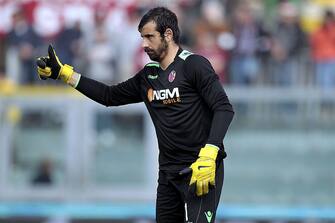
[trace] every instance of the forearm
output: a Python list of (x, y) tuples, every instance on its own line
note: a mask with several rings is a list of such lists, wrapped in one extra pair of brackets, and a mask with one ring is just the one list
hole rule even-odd
[(109, 86), (97, 81), (84, 76), (80, 75), (76, 85), (69, 84), (74, 87), (77, 90), (89, 98), (103, 105), (107, 106), (111, 105), (110, 104), (109, 94), (107, 94)]
[(235, 113), (231, 110), (218, 110), (214, 112), (214, 115), (212, 120), (212, 124), (209, 136), (207, 143), (210, 144), (217, 146), (222, 149), (222, 146), (223, 140), (229, 127)]
[(139, 92), (139, 81), (137, 75), (131, 78), (124, 82), (118, 83), (119, 84), (109, 86), (95, 80), (82, 76), (81, 76), (79, 81), (75, 88), (80, 92), (91, 99), (103, 105), (108, 106), (118, 106), (128, 104), (141, 102), (143, 101)]

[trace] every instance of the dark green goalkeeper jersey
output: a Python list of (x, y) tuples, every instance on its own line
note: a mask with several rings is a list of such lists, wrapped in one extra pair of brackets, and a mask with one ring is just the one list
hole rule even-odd
[(109, 86), (83, 76), (81, 78), (76, 89), (95, 101), (106, 106), (118, 106), (133, 103), (144, 102), (154, 124), (158, 140), (159, 148), (159, 165), (161, 170), (178, 171), (196, 160), (200, 149), (207, 143), (215, 145), (220, 148), (220, 157), (224, 159), (225, 155), (223, 140), (234, 114), (233, 109), (222, 86), (209, 61), (200, 55), (193, 54), (180, 48), (174, 60), (165, 70), (161, 69), (158, 63), (149, 63), (140, 71), (134, 76), (126, 81), (113, 86)]

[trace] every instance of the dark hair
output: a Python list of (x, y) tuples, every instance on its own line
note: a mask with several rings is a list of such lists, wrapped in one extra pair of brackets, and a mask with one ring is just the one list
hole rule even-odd
[(152, 21), (156, 24), (156, 29), (160, 34), (163, 38), (165, 32), (167, 28), (170, 28), (173, 32), (173, 39), (176, 44), (179, 44), (179, 40), (180, 32), (178, 25), (178, 21), (177, 16), (173, 12), (168, 9), (164, 7), (157, 7), (149, 10), (142, 18), (138, 26), (138, 30), (141, 31), (144, 25)]

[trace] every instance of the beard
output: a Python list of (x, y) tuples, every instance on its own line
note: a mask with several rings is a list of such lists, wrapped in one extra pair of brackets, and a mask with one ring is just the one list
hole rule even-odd
[(150, 49), (148, 48), (144, 49), (147, 54), (152, 61), (161, 62), (161, 61), (164, 57), (166, 54), (168, 48), (168, 44), (166, 40), (164, 39), (162, 39), (162, 41), (158, 48), (156, 50)]

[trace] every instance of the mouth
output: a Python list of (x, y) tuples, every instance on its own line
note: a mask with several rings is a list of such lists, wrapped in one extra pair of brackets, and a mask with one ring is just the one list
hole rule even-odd
[(154, 51), (149, 49), (145, 49), (144, 51), (148, 54), (150, 54), (154, 53)]

